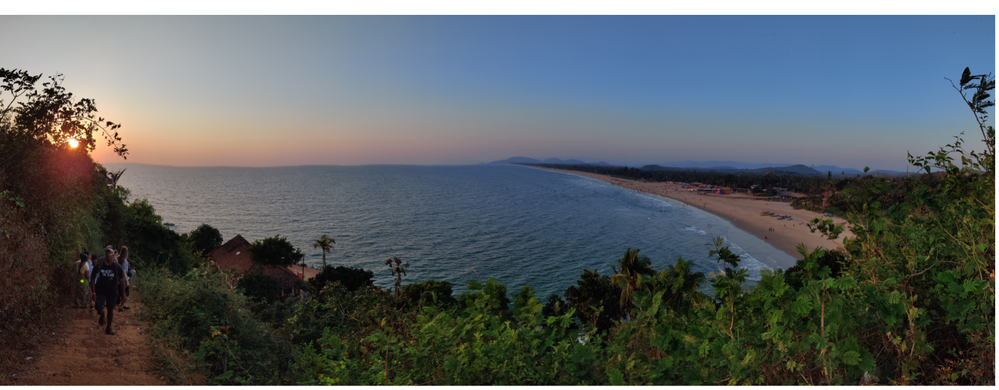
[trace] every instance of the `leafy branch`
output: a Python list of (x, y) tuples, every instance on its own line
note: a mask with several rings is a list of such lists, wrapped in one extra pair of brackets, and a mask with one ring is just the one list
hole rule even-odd
[[(87, 152), (92, 152), (96, 145), (93, 134), (98, 131), (117, 155), (127, 160), (128, 150), (117, 131), (122, 125), (97, 116), (96, 100), (88, 98), (75, 100), (72, 93), (66, 91), (62, 84), (64, 80), (62, 73), (49, 77), (49, 81), (42, 83), (42, 89), (35, 88), (35, 83), (41, 78), (41, 74), (33, 76), (22, 70), (9, 70), (0, 68), (0, 97), (7, 93), (13, 96), (6, 104), (0, 99), (0, 126), (13, 135), (31, 139), (46, 140), (55, 145), (63, 145), (71, 139), (77, 139)], [(25, 101), (18, 101), (23, 97)]]
[[(988, 117), (986, 108), (994, 106), (994, 101), (988, 100), (991, 95), (987, 92), (995, 89), (995, 80), (991, 73), (982, 75), (971, 75), (970, 68), (966, 67), (962, 75), (960, 82), (960, 88), (954, 85), (954, 82), (948, 78), (944, 78), (951, 82), (952, 87), (959, 92), (965, 102), (973, 112), (975, 116), (985, 141), (989, 153), (994, 159), (994, 128), (991, 126), (986, 127), (984, 123), (986, 122)], [(975, 90), (970, 100), (964, 91)]]

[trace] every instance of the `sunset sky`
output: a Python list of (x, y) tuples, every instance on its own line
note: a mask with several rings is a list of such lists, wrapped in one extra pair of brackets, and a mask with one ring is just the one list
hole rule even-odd
[[(981, 135), (969, 110), (944, 76), (957, 81), (966, 66), (975, 74), (995, 72), (995, 16), (230, 16), (0, 16), (0, 36), (4, 36), (0, 67), (50, 75), (62, 72), (67, 89), (77, 96), (95, 98), (101, 115), (123, 124), (121, 134), (130, 151), (127, 162), (183, 166), (253, 166), (399, 164), (471, 164), (516, 156), (597, 159), (618, 163), (723, 160), (905, 170), (907, 150), (918, 156), (952, 141), (961, 132), (978, 151)], [(99, 162), (123, 162), (102, 146), (93, 154)]]

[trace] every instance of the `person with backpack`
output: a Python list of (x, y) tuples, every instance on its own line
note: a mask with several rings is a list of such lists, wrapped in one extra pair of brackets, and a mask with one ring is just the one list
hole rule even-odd
[(92, 274), (92, 298), (96, 309), (100, 315), (98, 325), (105, 325), (105, 317), (107, 318), (105, 332), (108, 336), (116, 334), (112, 329), (115, 303), (120, 295), (122, 304), (128, 301), (124, 291), (127, 283), (124, 270), (116, 260), (116, 253), (110, 245), (105, 250), (106, 255), (104, 261), (94, 267)]

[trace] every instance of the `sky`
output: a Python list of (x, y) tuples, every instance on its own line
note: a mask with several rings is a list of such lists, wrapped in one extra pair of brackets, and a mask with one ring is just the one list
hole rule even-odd
[(473, 164), (521, 156), (637, 164), (688, 160), (820, 165), (905, 171), (907, 151), (919, 156), (950, 142), (963, 131), (967, 144), (980, 151), (981, 135), (971, 112), (945, 77), (958, 81), (965, 66), (975, 74), (995, 72), (995, 16), (980, 16), (148, 16), (1, 16), (0, 34), (4, 39), (0, 67), (65, 77), (64, 86), (76, 96), (94, 98), (101, 115), (124, 126), (119, 131), (130, 152), (125, 162), (101, 144), (93, 155), (101, 163), (126, 162), (181, 166), (248, 166), (417, 164), (430, 165)]

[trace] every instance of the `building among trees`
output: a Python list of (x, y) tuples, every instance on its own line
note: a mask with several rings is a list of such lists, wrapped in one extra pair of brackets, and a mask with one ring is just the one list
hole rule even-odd
[(302, 279), (293, 271), (286, 267), (260, 265), (252, 262), (249, 254), (250, 243), (240, 235), (236, 236), (218, 247), (210, 251), (209, 258), (216, 268), (220, 270), (233, 271), (240, 274), (253, 272), (257, 272), (275, 278), (281, 288), (280, 297), (297, 296), (304, 284)]

